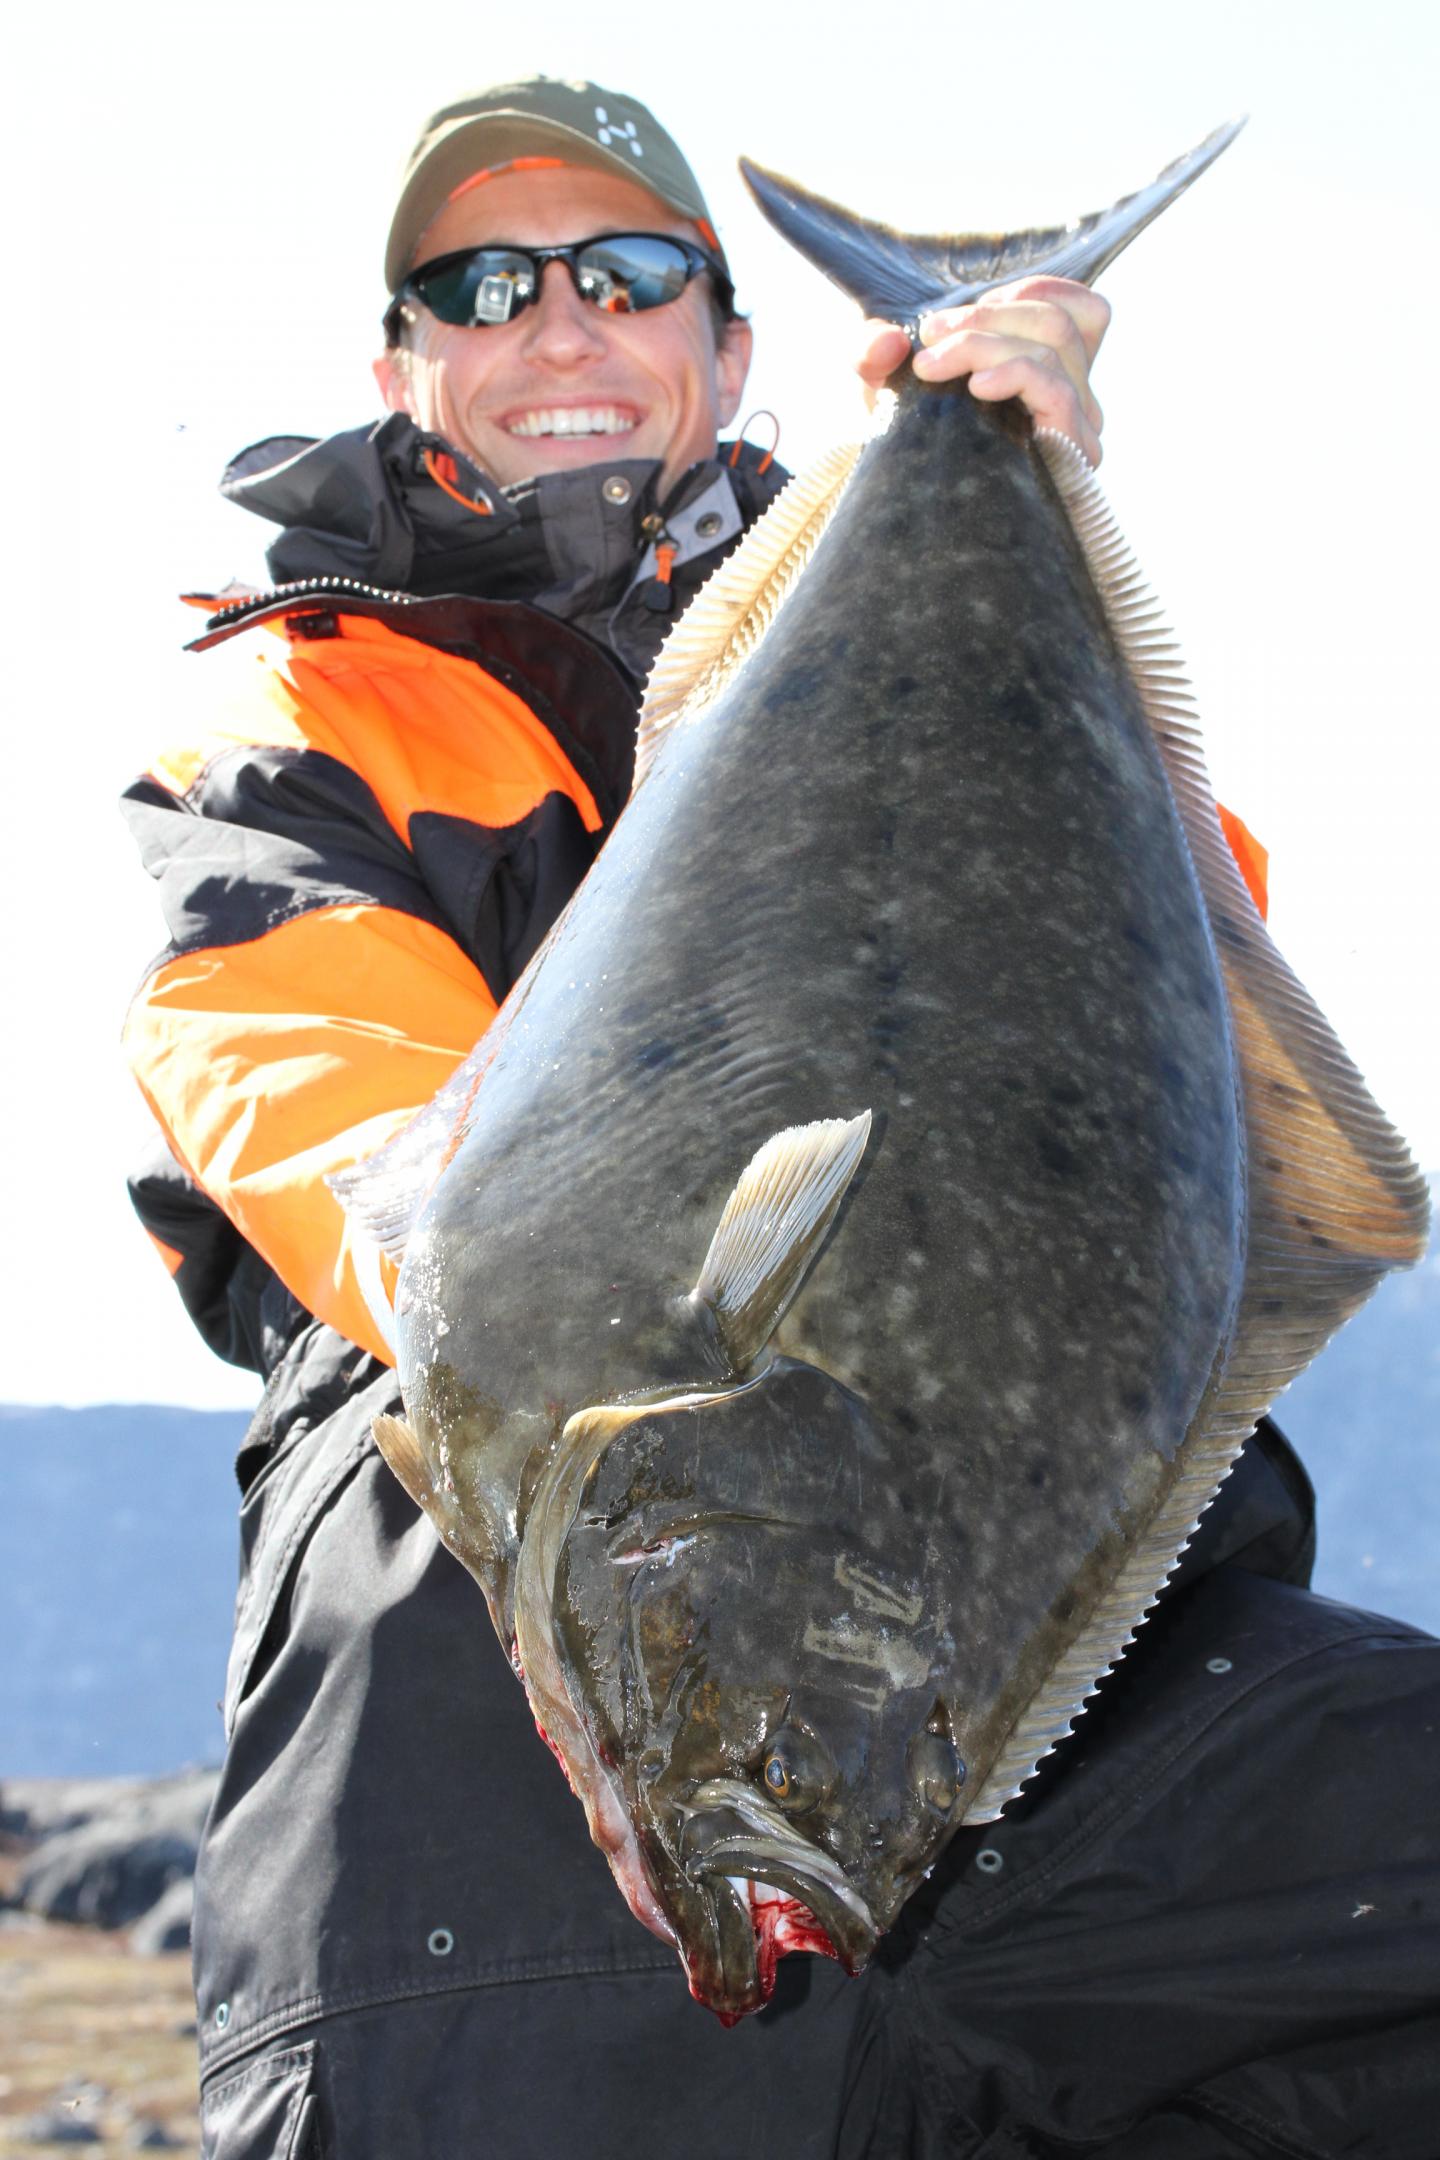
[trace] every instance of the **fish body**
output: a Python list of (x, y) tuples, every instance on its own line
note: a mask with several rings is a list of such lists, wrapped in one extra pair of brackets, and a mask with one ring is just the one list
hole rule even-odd
[[(483, 1050), (445, 1166), (408, 1241), (396, 1313), (406, 1418), (376, 1427), (386, 1457), (476, 1579), (634, 1912), (676, 1946), (695, 1995), (729, 2019), (760, 2006), (785, 1947), (829, 1948), (857, 1971), (959, 1823), (994, 1816), (1122, 1651), (1259, 1411), (1424, 1229), (1413, 1169), (1270, 947), (1224, 851), (1164, 662), (1076, 454), (953, 386), (928, 386), (905, 369), (884, 432), (780, 503), (666, 648), (641, 734), (642, 780), (604, 852)], [(875, 230), (764, 175), (809, 242), (828, 217), (873, 267)], [(905, 317), (893, 264), (880, 297)]]

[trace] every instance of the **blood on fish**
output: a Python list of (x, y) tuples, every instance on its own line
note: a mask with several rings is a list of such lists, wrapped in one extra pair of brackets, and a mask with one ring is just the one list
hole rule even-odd
[[(561, 1749), (548, 1733), (534, 1712), (532, 1703), (532, 1714), (537, 1732), (558, 1763), (565, 1777), (567, 1786), (573, 1795), (579, 1798), (566, 1759)], [(510, 1652), (510, 1662), (523, 1687), (525, 1677), (523, 1664), (518, 1649), (518, 1640), (512, 1636)]]
[(757, 1904), (754, 1894), (757, 1885), (751, 1884), (751, 1915), (756, 1934), (757, 1962), (765, 2000), (773, 1991), (776, 1967), (780, 1958), (793, 1953), (815, 1953), (834, 1959), (839, 1956), (827, 1933), (806, 1906), (787, 1895)]
[[(822, 1925), (803, 1903), (765, 1883), (746, 1878), (743, 1883), (756, 1943), (757, 1976), (760, 1984), (762, 2002), (768, 2002), (774, 1990), (777, 1964), (782, 1957), (796, 1953), (820, 1954), (838, 1962), (839, 1954)], [(727, 2029), (740, 2022), (744, 2013), (729, 2014), (722, 2011), (715, 2013)], [(692, 1978), (689, 1990), (694, 2000), (704, 2001)]]

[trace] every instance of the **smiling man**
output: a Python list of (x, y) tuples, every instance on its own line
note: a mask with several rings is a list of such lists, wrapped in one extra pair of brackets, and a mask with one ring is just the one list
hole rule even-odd
[[(607, 454), (659, 462), (663, 498), (693, 465), (713, 458), (719, 432), (738, 412), (751, 352), (751, 329), (734, 315), (732, 289), (716, 242), (629, 177), (567, 165), (529, 166), (478, 175), (448, 200), (420, 235), (388, 321), (400, 341), (376, 366), (386, 403), (464, 450), (501, 485), (591, 465)], [(507, 253), (510, 243), (542, 250), (608, 235), (572, 263)], [(636, 304), (664, 294), (659, 305)]]
[[(606, 2155), (828, 2154), (842, 2134), (846, 2088), (884, 2053), (853, 2049), (864, 1993), (820, 1960), (786, 1963), (772, 2010), (728, 2034), (686, 2000), (669, 1948), (637, 1931), (531, 1723), (474, 1592), (373, 1451), (372, 1418), (395, 1407), (387, 1264), (343, 1218), (324, 1180), (404, 1126), (477, 1040), (607, 835), (630, 786), (636, 691), (676, 613), (782, 484), (771, 458), (717, 436), (740, 415), (752, 332), (736, 313), (729, 265), (689, 165), (645, 106), (592, 84), (537, 80), (490, 89), (434, 117), (412, 155), (387, 248), (383, 420), (324, 442), (278, 437), (235, 460), (225, 492), (278, 524), (271, 591), (231, 597), (198, 641), (245, 657), (207, 728), (163, 754), (129, 793), (129, 814), (166, 904), (171, 939), (131, 1011), (126, 1041), (164, 1142), (134, 1185), (140, 1213), (212, 1347), (266, 1375), (265, 1400), (240, 1458), (244, 1570), (226, 1697), (226, 1768), (200, 1860), (194, 1936), (207, 2156), (435, 2160), (485, 2152)], [(1098, 458), (1099, 415), (1087, 382), (1108, 310), (1083, 288), (1037, 280), (929, 322), (918, 371), (1023, 403)], [(909, 350), (898, 331), (872, 324), (859, 341), (861, 382), (879, 384)]]

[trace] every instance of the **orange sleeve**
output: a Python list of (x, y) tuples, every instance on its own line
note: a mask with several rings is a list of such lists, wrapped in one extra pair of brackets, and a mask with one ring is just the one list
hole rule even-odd
[[(345, 1215), (324, 1179), (379, 1147), (435, 1095), (490, 1023), (498, 1002), (480, 967), (479, 936), (498, 847), (543, 804), (567, 797), (584, 834), (599, 830), (600, 810), (557, 738), (522, 696), (469, 657), (423, 642), (376, 620), (338, 616), (323, 639), (284, 634), (256, 649), (245, 638), (207, 664), (212, 720), (181, 749), (165, 752), (129, 792), (127, 812), (160, 893), (172, 941), (130, 1010), (124, 1041), (138, 1081), (178, 1160), (307, 1309), (387, 1361), (386, 1331), (395, 1273)], [(414, 848), (419, 818), (460, 838), (423, 868)], [(474, 958), (449, 932), (450, 923), (475, 922)]]
[(1237, 815), (1223, 805), (1217, 805), (1222, 831), (1262, 920), (1268, 917), (1268, 852)]
[(394, 1363), (374, 1310), (379, 1283), (388, 1301), (394, 1272), (356, 1232), (323, 1180), (381, 1145), (437, 1092), (488, 1025), (497, 1007), (481, 976), (444, 931), (397, 910), (368, 904), (315, 909), (251, 942), (172, 956), (156, 970), (133, 1006), (126, 1025), (126, 1048), (143, 1091), (181, 1161), (306, 1307), (366, 1349)]

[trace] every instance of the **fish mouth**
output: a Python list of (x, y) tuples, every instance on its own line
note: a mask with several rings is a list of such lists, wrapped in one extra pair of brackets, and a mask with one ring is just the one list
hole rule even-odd
[(748, 1785), (733, 1779), (712, 1779), (698, 1787), (684, 1806), (678, 1854), (685, 1880), (703, 1893), (708, 1910), (707, 1941), (689, 1961), (691, 1992), (727, 2022), (763, 2006), (772, 1991), (777, 1959), (791, 1950), (806, 1949), (833, 1955), (851, 1975), (863, 1970), (881, 1933), (867, 1904), (831, 1857), (819, 1850)]

